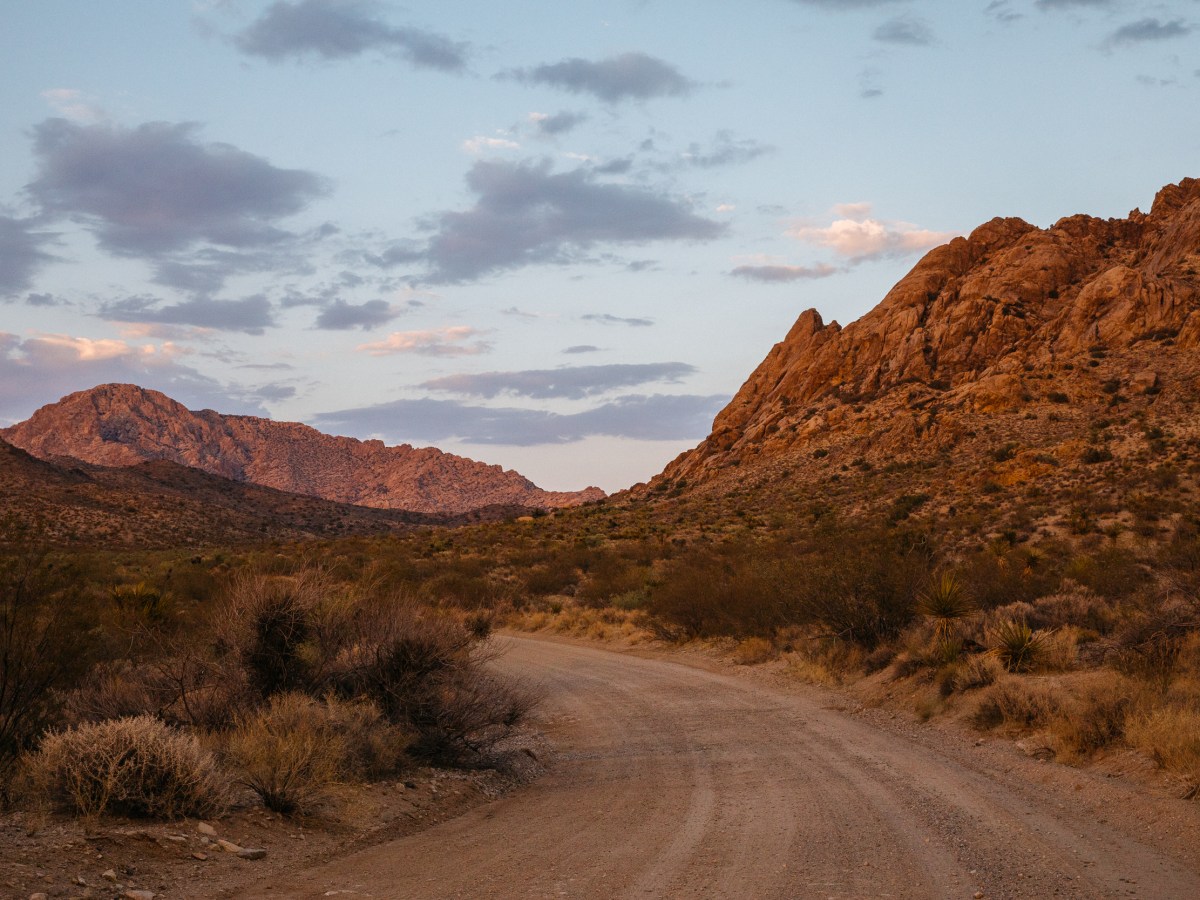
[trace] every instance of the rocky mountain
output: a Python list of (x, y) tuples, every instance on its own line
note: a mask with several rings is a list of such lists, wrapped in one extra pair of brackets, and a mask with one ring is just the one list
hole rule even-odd
[(225, 478), (352, 505), (428, 513), (455, 514), (497, 505), (549, 508), (570, 506), (605, 496), (597, 487), (577, 492), (545, 492), (518, 473), (437, 450), (326, 435), (306, 425), (247, 416), (225, 415), (210, 410), (192, 411), (159, 392), (122, 384), (107, 384), (70, 395), (35, 412), (28, 420), (0, 431), (1, 438), (43, 460), (68, 457), (102, 466), (129, 466), (153, 460), (166, 460)]
[[(816, 310), (805, 311), (715, 420), (710, 436), (694, 450), (681, 455), (651, 484), (654, 489), (709, 482), (747, 466), (787, 463), (801, 478), (821, 478), (852, 465), (898, 465), (947, 453), (971, 455), (987, 463), (980, 477), (1031, 478), (1030, 472), (1084, 461), (1128, 461), (1147, 451), (1147, 441), (1173, 440), (1186, 460), (1188, 443), (1198, 432), (1194, 403), (1200, 396), (1200, 180), (1188, 179), (1159, 191), (1148, 214), (1135, 209), (1124, 220), (1072, 215), (1043, 230), (1017, 218), (997, 218), (927, 254), (869, 313), (845, 327), (825, 322)], [(992, 470), (1010, 461), (1025, 474)]]

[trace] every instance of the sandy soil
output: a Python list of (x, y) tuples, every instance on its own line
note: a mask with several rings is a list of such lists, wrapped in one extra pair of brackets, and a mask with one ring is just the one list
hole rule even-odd
[(1030, 759), (1007, 741), (981, 741), (968, 734), (917, 726), (904, 717), (856, 707), (847, 697), (817, 688), (741, 677), (709, 662), (634, 654), (526, 637), (506, 637), (501, 668), (541, 682), (548, 692), (542, 715), (553, 752), (548, 774), (526, 787), (441, 824), (281, 877), (278, 871), (241, 886), (235, 896), (261, 898), (344, 896), (387, 898), (514, 897), (815, 897), (1119, 897), (1200, 898), (1200, 805), (1153, 794), (1136, 783)]

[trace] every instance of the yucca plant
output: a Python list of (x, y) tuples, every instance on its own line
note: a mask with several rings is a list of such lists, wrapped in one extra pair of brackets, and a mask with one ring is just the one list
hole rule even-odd
[(975, 610), (975, 606), (965, 590), (961, 581), (953, 572), (943, 571), (929, 582), (918, 596), (918, 611), (933, 621), (935, 626), (935, 636), (941, 642), (949, 639), (957, 621), (967, 617)]
[(1043, 633), (1035, 631), (1024, 621), (1004, 620), (993, 628), (990, 634), (991, 650), (1010, 672), (1024, 672), (1034, 668), (1044, 654), (1045, 646)]

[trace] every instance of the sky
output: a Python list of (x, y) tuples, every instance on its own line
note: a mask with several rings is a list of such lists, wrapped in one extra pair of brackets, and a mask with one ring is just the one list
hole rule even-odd
[(189, 407), (305, 422), (327, 432), (438, 448), (517, 470), (545, 489), (622, 488), (647, 479), (706, 436), (715, 415), (805, 308), (845, 324), (868, 312), (926, 251), (1000, 214), (1045, 227), (1075, 212), (1111, 218), (1149, 207), (1159, 187), (1200, 173), (1200, 0), (605, 0), (409, 3), (362, 0), (41, 0), (6, 4), (0, 29), (0, 425), (11, 424), (67, 394), (110, 381), (160, 389)]

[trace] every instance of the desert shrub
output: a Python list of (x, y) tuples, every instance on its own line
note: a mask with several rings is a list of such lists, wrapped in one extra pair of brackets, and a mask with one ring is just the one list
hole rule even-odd
[(990, 630), (989, 639), (991, 650), (1009, 672), (1027, 672), (1036, 667), (1045, 654), (1044, 637), (1041, 633), (1035, 631), (1025, 622), (1012, 619), (1003, 619)]
[(232, 656), (245, 673), (247, 684), (261, 698), (296, 690), (318, 695), (323, 692), (331, 664), (342, 647), (351, 640), (354, 625), (353, 604), (344, 587), (335, 583), (319, 568), (304, 568), (293, 576), (275, 577), (250, 574), (235, 580), (226, 595), (223, 608), (218, 617), (221, 632), (218, 637), (218, 648)]
[(917, 611), (932, 621), (938, 636), (944, 639), (949, 637), (958, 621), (970, 615), (975, 608), (965, 590), (963, 583), (953, 572), (943, 571), (930, 580), (917, 596)]
[(342, 698), (369, 698), (390, 722), (411, 728), (415, 733), (412, 752), (449, 762), (461, 762), (484, 754), (526, 717), (536, 703), (536, 694), (484, 670), (488, 655), (460, 623), (399, 601), (376, 604), (359, 612), (356, 639), (336, 661), (330, 684)]
[(312, 811), (333, 784), (343, 776), (347, 750), (344, 738), (323, 714), (319, 702), (298, 693), (285, 693), (274, 696), (268, 706), (254, 715), (242, 720), (228, 737), (227, 752), (240, 773), (239, 781), (257, 794), (268, 809), (287, 814)]
[(970, 555), (963, 560), (956, 573), (969, 587), (971, 596), (980, 609), (987, 610), (1021, 601), (1027, 602), (1053, 592), (1059, 585), (1060, 577), (1048, 559), (1027, 549), (996, 546), (990, 546)]
[(740, 665), (753, 665), (762, 663), (775, 659), (778, 655), (778, 651), (771, 640), (760, 637), (751, 637), (740, 640), (734, 649), (733, 656), (734, 661)]
[(86, 816), (110, 813), (172, 819), (184, 816), (208, 816), (220, 810), (226, 801), (226, 784), (211, 756), (194, 736), (174, 729), (151, 716), (138, 716), (82, 725), (64, 731), (48, 733), (28, 763), (29, 778), (37, 794)]
[(1084, 588), (1066, 582), (1059, 592), (1024, 603), (999, 608), (994, 611), (997, 616), (1012, 618), (1020, 617), (1035, 629), (1053, 629), (1068, 626), (1074, 626), (1101, 634), (1108, 634), (1120, 619), (1112, 603)]
[(449, 670), (425, 681), (407, 702), (405, 712), (407, 723), (417, 732), (410, 751), (416, 755), (436, 761), (459, 764), (483, 758), (515, 727), (525, 720), (540, 698), (536, 692), (519, 686), (475, 667), (463, 667)]
[(710, 637), (729, 634), (741, 636), (769, 634), (788, 621), (785, 600), (770, 551), (739, 540), (724, 547), (696, 549), (672, 564), (652, 593), (650, 607), (654, 614), (681, 629), (687, 637)]
[(169, 724), (218, 731), (257, 702), (246, 681), (245, 672), (238, 666), (223, 665), (197, 654), (182, 652), (178, 655), (143, 661), (115, 660), (99, 662), (64, 698), (63, 710), (66, 721), (74, 724), (141, 715), (151, 715)]
[(962, 693), (988, 686), (996, 682), (1003, 672), (1003, 665), (991, 654), (973, 654), (965, 657), (953, 671), (951, 684), (954, 691)]
[(884, 640), (896, 636), (914, 617), (918, 589), (927, 581), (932, 565), (931, 552), (921, 535), (900, 533), (868, 528), (851, 534), (835, 530), (817, 535), (804, 552), (788, 558), (789, 614), (799, 623), (816, 625), (832, 636), (872, 649)]
[(1080, 689), (1078, 693), (1067, 701), (1061, 714), (1054, 719), (1051, 727), (1056, 753), (1061, 756), (1072, 757), (1085, 756), (1112, 744), (1124, 737), (1127, 717), (1133, 703), (1135, 692), (1132, 685), (1113, 673), (1107, 673), (1104, 677), (1089, 679)]
[(1170, 594), (1164, 598), (1132, 611), (1117, 630), (1114, 639), (1118, 650), (1117, 665), (1121, 670), (1157, 683), (1164, 690), (1175, 674), (1180, 655), (1193, 634), (1200, 632), (1200, 598), (1176, 594)]
[(1131, 716), (1126, 726), (1127, 738), (1130, 744), (1148, 754), (1163, 768), (1183, 777), (1188, 785), (1188, 796), (1195, 797), (1200, 793), (1200, 711), (1193, 707), (1162, 707), (1143, 714)]
[(396, 769), (409, 736), (385, 721), (377, 708), (369, 702), (349, 702), (328, 698), (322, 702), (297, 692), (274, 695), (266, 707), (240, 720), (226, 741), (227, 752), (240, 774), (239, 781), (257, 794), (267, 808), (286, 814), (311, 812), (320, 804), (332, 786), (346, 779), (379, 777)]
[(1044, 726), (1061, 711), (1061, 703), (1056, 693), (1046, 686), (1026, 679), (1005, 678), (997, 681), (985, 689), (971, 717), (972, 724), (979, 729), (994, 728), (1003, 725), (1024, 728), (1038, 728)]
[(1148, 580), (1148, 574), (1134, 554), (1124, 548), (1109, 546), (1091, 555), (1074, 557), (1067, 567), (1065, 573), (1068, 577), (1096, 593), (1108, 598), (1127, 597)]
[(35, 548), (25, 552), (0, 558), (0, 794), (4, 793), (19, 754), (30, 746), (47, 727), (59, 721), (60, 708), (54, 693), (73, 684), (87, 669), (98, 653), (100, 640), (88, 620), (88, 604), (72, 588), (70, 574), (62, 565), (56, 565)]

